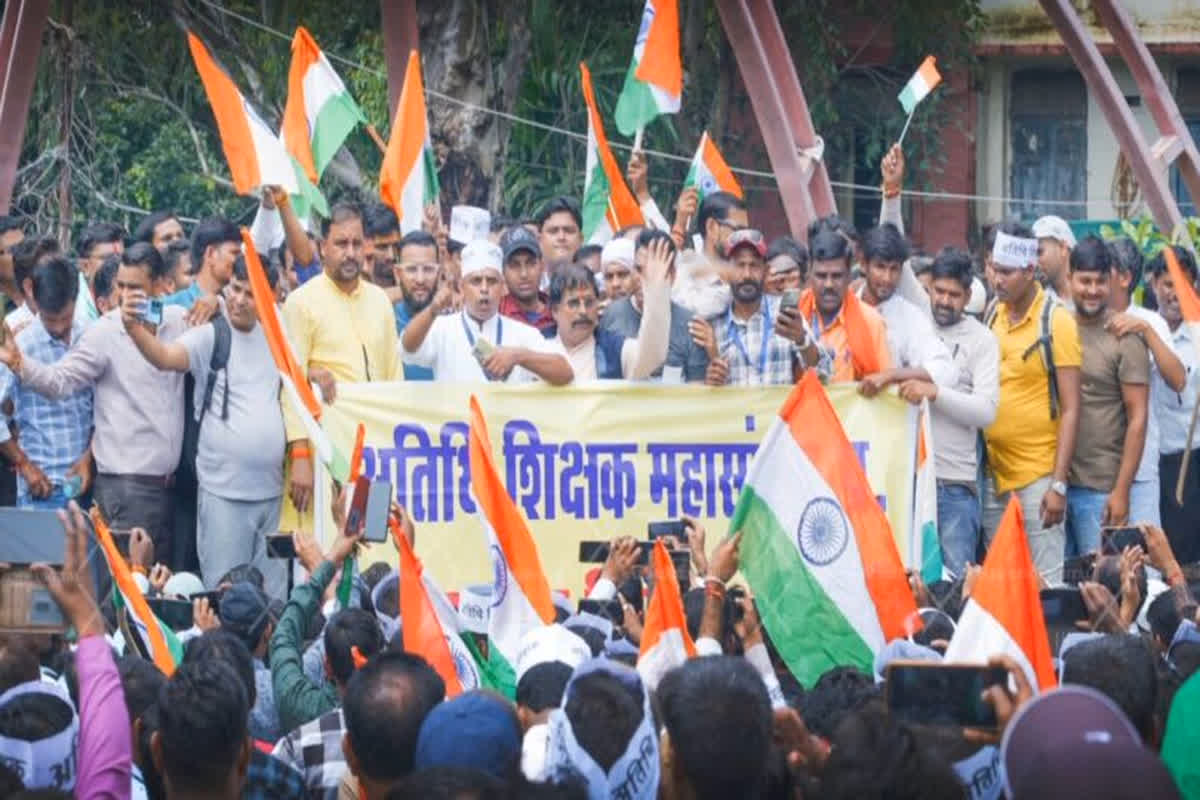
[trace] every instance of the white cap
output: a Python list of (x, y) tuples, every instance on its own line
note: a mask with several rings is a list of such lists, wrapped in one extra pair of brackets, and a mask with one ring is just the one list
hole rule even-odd
[(198, 576), (190, 572), (178, 572), (173, 574), (163, 586), (162, 595), (168, 597), (176, 596), (190, 600), (192, 595), (206, 591), (204, 584)]
[(487, 635), (489, 625), (492, 588), (491, 584), (479, 584), (464, 587), (459, 593), (458, 616), (462, 628), (473, 633)]
[(976, 315), (982, 314), (986, 308), (987, 294), (985, 286), (978, 277), (972, 277), (971, 289), (969, 298), (965, 308), (965, 313)]
[(461, 254), (461, 277), (465, 279), (469, 275), (489, 269), (493, 269), (500, 273), (502, 269), (502, 251), (498, 245), (485, 239), (477, 239), (465, 245)]
[(519, 643), (514, 667), (517, 681), (532, 667), (545, 663), (562, 662), (573, 670), (582, 662), (592, 657), (591, 649), (582, 638), (557, 623), (532, 629), (522, 636)]
[(1074, 248), (1077, 242), (1075, 236), (1067, 222), (1059, 216), (1048, 215), (1040, 218), (1033, 224), (1033, 233), (1036, 238), (1048, 238), (1057, 240), (1065, 244), (1070, 248)]
[(609, 241), (603, 247), (600, 261), (602, 269), (610, 263), (617, 263), (629, 269), (633, 269), (635, 261), (634, 257), (635, 249), (635, 243), (631, 240), (624, 238), (618, 238)]

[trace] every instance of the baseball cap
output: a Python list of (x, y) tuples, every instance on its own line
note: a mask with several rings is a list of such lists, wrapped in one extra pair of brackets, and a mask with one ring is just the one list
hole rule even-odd
[(765, 258), (767, 247), (763, 234), (758, 230), (751, 228), (743, 228), (733, 232), (725, 242), (725, 257), (730, 258), (737, 247), (749, 246), (755, 249), (759, 256)]
[(261, 636), (270, 618), (269, 611), (269, 600), (265, 593), (249, 582), (238, 582), (225, 591), (220, 600), (218, 614), (222, 627), (244, 640), (255, 641)]
[(499, 242), (503, 256), (503, 261), (507, 262), (509, 258), (517, 252), (524, 250), (533, 254), (535, 258), (541, 258), (542, 254), (538, 237), (522, 225), (516, 225), (505, 231), (500, 238)]
[[(1051, 774), (1073, 771), (1072, 766), (1081, 764), (1093, 769), (1106, 762), (1128, 768), (1128, 755), (1142, 749), (1140, 739), (1131, 722), (1109, 698), (1094, 689), (1076, 685), (1066, 685), (1040, 695), (1021, 708), (1009, 723), (1001, 744), (1001, 760), (1004, 770), (1006, 795), (1018, 800), (1035, 791), (1031, 796), (1054, 796), (1047, 793)], [(1093, 795), (1073, 789), (1071, 796), (1111, 796), (1104, 794)]]
[(1055, 215), (1047, 215), (1036, 220), (1032, 228), (1035, 238), (1049, 238), (1057, 240), (1072, 248), (1076, 246), (1077, 240), (1068, 223), (1060, 217)]
[(434, 707), (423, 721), (417, 739), (413, 771), (440, 766), (463, 767), (482, 771), (505, 780), (519, 761), (521, 752), (521, 730), (513, 707), (498, 695), (484, 691), (471, 691)]
[(489, 269), (501, 271), (503, 259), (500, 247), (486, 239), (477, 239), (467, 244), (463, 249), (461, 259), (461, 277), (465, 278), (474, 273)]
[(559, 624), (553, 624), (532, 629), (522, 636), (519, 642), (514, 669), (517, 681), (531, 668), (543, 663), (562, 662), (572, 669), (584, 661), (592, 657), (592, 651), (583, 638)]
[(602, 267), (610, 263), (617, 263), (631, 270), (634, 266), (635, 243), (631, 240), (623, 238), (613, 239), (603, 245), (600, 262)]

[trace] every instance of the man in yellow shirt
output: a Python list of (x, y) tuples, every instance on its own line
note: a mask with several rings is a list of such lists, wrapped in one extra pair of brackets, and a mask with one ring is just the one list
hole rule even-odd
[[(362, 279), (366, 244), (361, 210), (354, 204), (334, 204), (329, 219), (323, 221), (319, 253), (324, 271), (289, 294), (283, 309), (283, 320), (298, 362), (310, 376), (321, 371), (332, 379), (321, 382), (325, 403), (333, 402), (333, 382), (403, 381), (392, 306), (383, 290)], [(305, 513), (311, 501), (313, 485), (312, 453), (303, 426), (285, 399), (283, 406), (290, 465), (289, 495), (298, 512)]]
[(988, 466), (983, 509), (985, 538), (990, 544), (1011, 495), (1015, 494), (1022, 506), (1035, 567), (1052, 584), (1060, 582), (1064, 557), (1067, 481), (1079, 423), (1081, 347), (1076, 321), (1066, 308), (1052, 300), (1034, 277), (1037, 243), (1026, 226), (1009, 223), (1000, 226), (992, 253), (996, 294), (999, 301), (989, 326), (998, 339), (1000, 355), (999, 403), (995, 420), (985, 432)]

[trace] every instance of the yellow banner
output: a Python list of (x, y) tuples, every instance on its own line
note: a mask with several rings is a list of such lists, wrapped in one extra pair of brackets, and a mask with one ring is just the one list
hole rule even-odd
[[(335, 404), (326, 408), (321, 420), (338, 448), (350, 453), (359, 421), (366, 426), (363, 475), (395, 485), (397, 501), (411, 514), (417, 529), (416, 548), (425, 566), (447, 590), (489, 581), (492, 572), (470, 492), (467, 413), (469, 395), (474, 391), (487, 418), (498, 469), (536, 539), (550, 584), (578, 595), (587, 566), (578, 563), (579, 542), (628, 534), (644, 539), (648, 522), (690, 515), (704, 521), (710, 546), (725, 533), (752, 456), (788, 393), (788, 387), (750, 389), (644, 384), (571, 387), (407, 383), (340, 384)], [(903, 557), (909, 553), (914, 465), (915, 417), (910, 407), (892, 393), (865, 400), (850, 384), (828, 387), (830, 397), (891, 522)], [(361, 563), (382, 559), (396, 563), (391, 545), (376, 547)]]

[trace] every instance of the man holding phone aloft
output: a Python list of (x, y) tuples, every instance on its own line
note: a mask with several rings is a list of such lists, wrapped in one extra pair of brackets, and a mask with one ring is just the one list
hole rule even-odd
[(503, 283), (501, 249), (487, 240), (477, 240), (465, 245), (462, 254), (462, 286), (464, 301), (461, 313), (447, 315), (443, 313), (450, 305), (453, 296), (449, 284), (443, 280), (432, 302), (412, 319), (401, 337), (402, 353), (405, 363), (433, 368), (435, 381), (478, 382), (488, 379), (516, 383), (540, 379), (553, 385), (564, 385), (573, 379), (574, 373), (557, 339), (547, 339), (533, 326), (498, 313)]
[(709, 351), (710, 359), (706, 381), (710, 385), (791, 385), (795, 380), (797, 371), (815, 367), (824, 381), (833, 371), (833, 356), (812, 334), (795, 301), (786, 304), (763, 295), (767, 272), (765, 239), (758, 230), (743, 228), (732, 233), (725, 243), (733, 300), (731, 308), (707, 326), (694, 326), (693, 337)]
[[(137, 313), (145, 298), (136, 291), (123, 296), (122, 321), (142, 357), (157, 368), (173, 373), (191, 372), (195, 385), (195, 407), (201, 423), (195, 464), (199, 486), (197, 509), (197, 548), (202, 576), (208, 589), (216, 588), (217, 580), (235, 566), (250, 563), (263, 573), (267, 593), (278, 598), (286, 593), (285, 561), (268, 558), (265, 538), (278, 530), (283, 487), (284, 424), (278, 401), (281, 381), (258, 320), (244, 256), (235, 257), (231, 279), (224, 289), (227, 316), (190, 329), (172, 343), (158, 340), (141, 323)], [(213, 376), (212, 391), (205, 406), (214, 351), (220, 336), (229, 336), (227, 364)], [(270, 266), (266, 268), (268, 282), (274, 290), (279, 274)]]
[[(23, 385), (49, 398), (63, 398), (90, 386), (94, 391), (94, 430), (92, 444), (97, 472), (93, 496), (112, 529), (144, 527), (154, 541), (157, 560), (172, 565), (173, 502), (170, 490), (181, 452), (183, 430), (182, 373), (161, 372), (141, 357), (122, 320), (122, 310), (113, 309), (91, 325), (58, 362), (49, 365), (23, 354), (10, 337), (0, 347), (0, 361), (8, 366)], [(164, 271), (161, 256), (150, 244), (141, 243), (124, 251), (115, 281), (122, 301), (128, 294), (149, 298), (154, 280)], [(161, 308), (161, 319), (153, 323), (140, 316), (138, 322), (152, 338), (169, 344), (186, 331), (185, 308), (173, 306)]]

